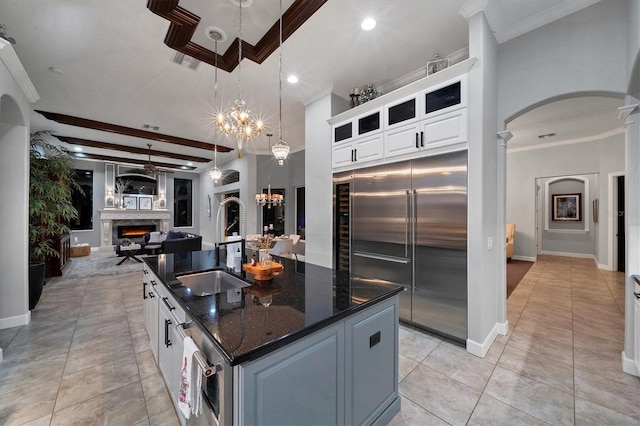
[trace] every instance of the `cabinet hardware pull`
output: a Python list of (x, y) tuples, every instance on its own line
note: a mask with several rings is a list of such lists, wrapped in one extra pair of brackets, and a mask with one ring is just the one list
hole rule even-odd
[(640, 299), (640, 293), (634, 292), (635, 297), (638, 299)]
[(357, 161), (357, 149), (354, 149), (354, 161)]
[(152, 286), (156, 286), (157, 284), (158, 283), (154, 280), (151, 280), (151, 284)]
[(419, 148), (419, 136), (417, 132), (416, 131), (415, 138), (415, 147), (418, 148)]
[(150, 298), (154, 298), (156, 296), (152, 293), (154, 292), (150, 292), (148, 293)]
[(353, 163), (354, 159), (354, 151), (352, 148), (351, 153), (351, 160)]
[(147, 300), (146, 291), (146, 284), (147, 286), (146, 282), (143, 281), (143, 299)]
[(162, 299), (166, 305), (170, 312), (176, 308), (169, 304), (168, 299), (167, 297), (162, 297)]
[(165, 319), (165, 346), (168, 347), (171, 345), (171, 342), (169, 338), (169, 327), (171, 324), (171, 320), (167, 319)]
[(421, 147), (424, 147), (424, 131), (421, 131), (420, 134), (420, 143)]

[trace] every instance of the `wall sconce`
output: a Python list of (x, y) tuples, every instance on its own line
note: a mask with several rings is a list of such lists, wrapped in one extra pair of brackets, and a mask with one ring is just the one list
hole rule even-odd
[(105, 206), (108, 207), (113, 207), (114, 203), (114, 197), (113, 190), (111, 189), (107, 189), (107, 192), (105, 198)]
[(165, 195), (162, 191), (161, 193), (160, 191), (158, 199), (159, 208), (161, 209), (165, 209), (166, 207), (166, 202)]

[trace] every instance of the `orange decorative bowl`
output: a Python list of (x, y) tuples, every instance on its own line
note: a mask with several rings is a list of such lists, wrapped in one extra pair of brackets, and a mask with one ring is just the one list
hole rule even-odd
[(267, 280), (272, 279), (274, 275), (278, 275), (283, 269), (283, 265), (277, 262), (271, 261), (271, 267), (264, 268), (260, 263), (256, 263), (256, 265), (251, 265), (251, 263), (247, 263), (243, 264), (243, 270), (249, 273), (253, 274), (256, 280)]

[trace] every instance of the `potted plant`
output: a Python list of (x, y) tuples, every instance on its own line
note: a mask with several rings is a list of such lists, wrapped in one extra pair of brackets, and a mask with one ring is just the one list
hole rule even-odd
[(46, 260), (59, 258), (60, 254), (53, 244), (58, 238), (70, 233), (69, 222), (78, 217), (78, 211), (73, 207), (71, 194), (72, 189), (82, 191), (81, 187), (75, 182), (75, 170), (73, 166), (73, 158), (69, 151), (63, 147), (56, 146), (47, 141), (47, 136), (51, 133), (44, 131), (32, 133), (30, 140), (29, 220), (29, 254), (30, 258), (29, 279), (29, 309), (33, 309), (37, 303), (41, 294), (46, 270)]

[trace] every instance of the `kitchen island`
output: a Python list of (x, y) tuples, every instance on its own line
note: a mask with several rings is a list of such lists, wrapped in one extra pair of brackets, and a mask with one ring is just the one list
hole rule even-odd
[[(184, 284), (185, 276), (198, 272), (227, 269), (224, 260), (218, 261), (215, 251), (198, 251), (145, 257), (144, 274), (145, 321), (156, 359), (175, 403), (182, 356), (181, 332), (192, 337), (216, 372), (212, 377), (203, 378), (206, 400), (204, 417), (211, 425), (214, 418), (224, 424), (386, 424), (401, 409), (397, 389), (398, 355), (398, 294), (402, 288), (392, 283), (340, 274), (328, 268), (287, 259), (278, 259), (284, 266), (282, 273), (268, 281), (256, 281), (252, 274), (226, 272), (241, 280), (242, 286), (204, 295)], [(204, 419), (193, 417), (185, 423), (202, 424)]]

